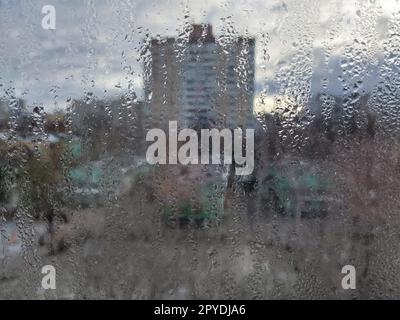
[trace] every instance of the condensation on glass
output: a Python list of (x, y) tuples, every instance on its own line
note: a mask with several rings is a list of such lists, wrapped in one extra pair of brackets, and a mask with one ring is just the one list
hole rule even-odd
[[(70, 299), (333, 299), (399, 298), (400, 286), (400, 196), (400, 140), (400, 5), (396, 0), (224, 1), (118, 1), (114, 0), (56, 1), (49, 10), (47, 1), (0, 1), (0, 299)], [(179, 130), (190, 128), (199, 133), (206, 129), (254, 130), (254, 171), (249, 175), (235, 175), (235, 164), (152, 165), (146, 160), (147, 132), (155, 128), (168, 132), (170, 121), (176, 121)], [(44, 265), (55, 267), (55, 290), (43, 286)], [(343, 266), (354, 266), (356, 288), (345, 288)]]

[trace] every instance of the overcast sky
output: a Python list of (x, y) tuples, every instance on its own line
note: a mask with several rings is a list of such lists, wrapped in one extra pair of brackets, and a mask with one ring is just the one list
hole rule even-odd
[[(201, 1), (97, 0), (93, 1), (71, 0), (46, 1), (30, 0), (0, 0), (0, 96), (9, 95), (15, 87), (15, 94), (25, 99), (31, 104), (44, 104), (46, 108), (65, 107), (70, 99), (82, 97), (87, 92), (94, 92), (100, 99), (122, 94), (129, 89), (141, 97), (143, 86), (143, 59), (147, 56), (143, 45), (149, 38), (171, 36), (186, 38), (188, 34), (182, 34), (186, 23), (212, 23), (218, 42), (228, 41), (232, 36), (247, 35), (256, 37), (256, 94), (263, 92), (267, 95), (303, 90), (319, 91), (323, 89), (323, 83), (327, 78), (327, 90), (335, 95), (342, 92), (340, 77), (347, 77), (349, 83), (361, 77), (365, 91), (371, 90), (378, 80), (385, 54), (384, 50), (392, 50), (385, 45), (391, 29), (399, 27), (391, 26), (400, 17), (392, 15), (400, 10), (399, 2), (395, 0), (369, 0), (355, 1), (341, 0), (287, 1), (276, 0), (244, 1), (209, 0)], [(42, 6), (52, 4), (56, 9), (56, 30), (44, 30), (41, 25), (42, 17)], [(343, 64), (343, 57), (354, 55), (355, 63)]]

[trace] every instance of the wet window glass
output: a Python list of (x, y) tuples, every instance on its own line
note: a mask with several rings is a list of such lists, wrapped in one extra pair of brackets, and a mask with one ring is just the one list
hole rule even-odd
[(0, 299), (367, 299), (400, 298), (400, 108), (400, 3), (395, 0), (305, 0), (237, 1), (71, 0), (0, 0)]

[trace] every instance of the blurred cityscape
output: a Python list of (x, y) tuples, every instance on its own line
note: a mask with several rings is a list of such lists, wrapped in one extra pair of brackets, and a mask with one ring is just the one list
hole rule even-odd
[[(177, 39), (157, 37), (149, 42), (150, 59), (145, 64), (144, 99), (140, 101), (134, 92), (105, 101), (89, 93), (85, 98), (70, 101), (69, 109), (48, 112), (40, 105), (29, 105), (22, 99), (4, 97), (0, 102), (0, 290), (0, 298), (23, 297), (25, 293), (11, 289), (20, 284), (19, 276), (26, 264), (37, 266), (43, 261), (51, 261), (64, 270), (71, 268), (77, 272), (82, 265), (88, 273), (77, 280), (71, 280), (71, 269), (61, 281), (65, 286), (55, 294), (39, 292), (29, 284), (26, 292), (35, 292), (38, 297), (163, 298), (294, 298), (365, 298), (383, 295), (398, 297), (400, 280), (392, 281), (393, 289), (385, 290), (389, 283), (375, 283), (370, 277), (378, 272), (381, 256), (398, 237), (395, 212), (399, 206), (399, 147), (396, 127), (389, 108), (380, 108), (385, 92), (371, 97), (371, 93), (349, 90), (340, 97), (317, 91), (304, 106), (289, 95), (273, 95), (273, 110), (267, 110), (267, 102), (259, 101), (255, 110), (255, 38), (242, 36), (232, 39), (227, 47), (215, 41), (211, 24), (193, 25), (186, 44)], [(153, 128), (166, 128), (171, 120), (177, 120), (180, 128), (253, 128), (256, 133), (255, 157), (256, 169), (251, 176), (237, 177), (229, 165), (150, 166), (145, 162), (146, 132)], [(359, 290), (355, 293), (339, 291), (340, 265), (355, 263), (360, 271)], [(124, 271), (130, 280), (119, 288), (104, 289), (115, 277), (103, 280), (99, 274), (113, 271), (113, 263), (124, 265), (114, 276), (124, 279)], [(172, 281), (163, 285), (163, 276), (170, 272)], [(390, 268), (399, 269), (399, 265), (389, 262)], [(226, 264), (227, 259), (233, 261), (231, 270)], [(233, 250), (223, 251), (228, 242)], [(143, 275), (149, 267), (153, 272)], [(82, 281), (90, 285), (83, 289)]]

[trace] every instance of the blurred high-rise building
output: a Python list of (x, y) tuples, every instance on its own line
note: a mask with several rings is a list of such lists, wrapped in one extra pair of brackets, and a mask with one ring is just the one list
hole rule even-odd
[(230, 39), (229, 43), (221, 43), (214, 38), (211, 25), (193, 25), (189, 38), (186, 43), (179, 42), (173, 38), (151, 40), (150, 49), (152, 61), (146, 72), (146, 99), (148, 103), (148, 118), (152, 126), (165, 125), (171, 120), (178, 120), (179, 126), (200, 128), (211, 127), (248, 127), (252, 125), (253, 113), (254, 81), (254, 58), (255, 42), (253, 38), (241, 37)]

